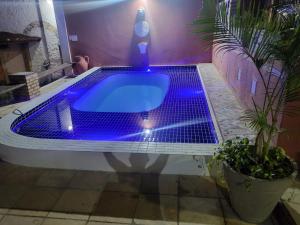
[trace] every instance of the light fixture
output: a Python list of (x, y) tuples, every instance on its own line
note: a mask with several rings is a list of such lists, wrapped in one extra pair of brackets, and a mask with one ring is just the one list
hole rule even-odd
[(151, 134), (151, 130), (149, 129), (144, 129), (144, 132), (145, 136), (149, 136)]

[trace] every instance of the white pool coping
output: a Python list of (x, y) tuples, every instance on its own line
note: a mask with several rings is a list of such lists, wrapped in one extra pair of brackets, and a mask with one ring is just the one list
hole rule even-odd
[[(2, 118), (0, 121), (0, 143), (1, 149), (23, 149), (41, 151), (45, 150), (50, 151), (55, 151), (90, 152), (103, 152), (130, 153), (168, 154), (173, 155), (213, 155), (218, 144), (208, 144), (186, 143), (173, 143), (151, 142), (104, 141), (73, 140), (67, 139), (52, 139), (36, 138), (19, 135), (11, 130), (11, 124), (20, 116), (10, 113)], [(97, 70), (101, 67), (95, 67), (81, 75), (59, 86), (53, 90), (27, 102), (17, 109), (24, 114), (55, 95), (81, 80)], [(203, 81), (201, 75), (199, 68), (198, 71), (206, 97), (218, 140), (222, 142), (223, 139), (219, 127)]]

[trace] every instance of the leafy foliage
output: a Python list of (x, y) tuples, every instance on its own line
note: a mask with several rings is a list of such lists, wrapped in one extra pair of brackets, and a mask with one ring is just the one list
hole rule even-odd
[[(246, 4), (241, 0), (237, 0), (237, 5), (235, 10), (229, 9), (225, 0), (205, 0), (205, 10), (201, 11), (205, 13), (195, 21), (196, 32), (200, 33), (203, 39), (207, 41), (214, 46), (216, 53), (225, 53), (233, 51), (239, 55), (251, 60), (256, 67), (265, 92), (263, 104), (257, 103), (253, 97), (253, 108), (246, 111), (243, 119), (248, 122), (249, 126), (257, 132), (257, 134), (254, 146), (249, 145), (248, 140), (244, 139), (239, 141), (228, 141), (220, 148), (222, 149), (216, 157), (225, 160), (236, 170), (251, 176), (269, 179), (283, 177), (291, 172), (289, 161), (285, 156), (281, 148), (273, 146), (273, 139), (282, 130), (280, 129), (279, 118), (281, 114), (292, 115), (300, 112), (300, 109), (287, 103), (300, 101), (300, 5), (299, 0), (276, 0), (274, 4), (267, 8), (259, 6), (265, 6), (265, 4), (259, 5), (258, 1), (250, 1)], [(278, 69), (279, 66), (280, 74), (275, 82), (271, 82), (273, 74), (273, 68)], [(269, 72), (265, 74), (262, 70), (269, 66)]]
[(238, 51), (240, 54), (250, 58), (254, 62), (259, 70), (269, 59), (271, 55), (270, 49), (271, 47), (268, 43), (274, 42), (277, 38), (280, 27), (280, 23), (269, 19), (269, 16), (267, 12), (256, 13), (256, 8), (250, 5), (250, 9), (244, 9), (240, 1), (237, 1), (237, 6), (235, 14), (229, 12), (224, 1), (219, 2), (212, 0), (205, 0), (205, 6), (204, 15), (200, 16), (193, 24), (197, 27), (196, 32), (201, 34), (203, 39), (208, 41), (215, 46), (216, 53), (221, 52)]
[[(264, 104), (260, 105), (253, 100), (253, 109), (247, 111), (243, 118), (249, 122), (250, 127), (257, 131), (256, 145), (256, 153), (262, 161), (267, 160), (267, 155), (272, 144), (272, 140), (275, 135), (280, 132), (278, 118), (281, 113), (289, 114), (298, 110), (285, 107), (286, 103), (300, 100), (300, 23), (298, 1), (276, 1), (276, 5), (271, 8), (273, 10), (257, 7), (256, 3), (244, 6), (242, 0), (237, 0), (237, 6), (234, 12), (228, 9), (225, 1), (218, 1), (206, 0), (205, 6), (212, 9), (204, 10), (206, 18), (200, 17), (195, 23), (198, 32), (204, 34), (204, 39), (214, 45), (216, 52), (225, 52), (234, 51), (243, 56), (250, 59), (256, 67), (265, 91)], [(281, 63), (281, 71), (279, 77), (274, 85), (270, 82), (274, 65), (278, 64), (277, 61)], [(270, 72), (266, 74), (262, 72), (262, 67), (270, 65)], [(292, 13), (286, 13), (287, 6), (293, 7)]]
[(291, 162), (287, 157), (284, 150), (279, 147), (271, 148), (266, 157), (266, 160), (262, 163), (256, 154), (254, 146), (249, 144), (249, 140), (246, 138), (237, 138), (233, 140), (229, 140), (225, 142), (220, 146), (219, 151), (214, 157), (215, 160), (220, 161), (224, 161), (228, 163), (234, 170), (243, 174), (257, 178), (265, 179), (269, 179), (269, 180), (282, 178), (290, 176), (294, 170), (293, 166)]

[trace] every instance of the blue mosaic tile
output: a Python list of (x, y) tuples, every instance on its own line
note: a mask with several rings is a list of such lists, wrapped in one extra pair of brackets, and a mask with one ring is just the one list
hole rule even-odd
[(111, 112), (86, 112), (75, 110), (72, 106), (75, 101), (94, 85), (115, 74), (131, 74), (140, 70), (129, 67), (125, 67), (103, 68), (96, 71), (28, 112), (19, 116), (12, 125), (11, 129), (18, 134), (37, 138), (60, 139), (88, 140), (103, 141), (122, 141), (155, 142), (190, 143), (218, 143), (214, 126), (212, 121), (204, 91), (198, 74), (196, 66), (162, 66), (160, 67), (150, 67), (149, 74), (153, 73), (162, 73), (169, 76), (170, 80), (170, 84), (169, 89), (162, 104), (158, 107), (147, 112), (135, 113)]

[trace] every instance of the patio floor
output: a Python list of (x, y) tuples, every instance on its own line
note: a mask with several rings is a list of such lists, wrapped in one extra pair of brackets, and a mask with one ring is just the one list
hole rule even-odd
[[(216, 225), (250, 225), (241, 221), (231, 208), (227, 200), (226, 190), (219, 188), (209, 176), (158, 175), (152, 174), (112, 173), (31, 168), (13, 165), (0, 161), (0, 225), (114, 225), (127, 224), (150, 225), (154, 224), (161, 225), (195, 225), (199, 224)], [(223, 138), (227, 139), (242, 134), (253, 137), (251, 132), (239, 118), (244, 110), (215, 68), (212, 64), (201, 64), (199, 66), (206, 89), (216, 116)], [(45, 93), (70, 79), (63, 78), (42, 88), (40, 92)], [(0, 117), (5, 115), (26, 102), (0, 108)], [(278, 225), (271, 217), (264, 225)], [(295, 195), (297, 199), (300, 195)]]
[[(198, 224), (225, 225), (244, 225), (249, 224), (241, 221), (231, 209), (226, 198), (226, 192), (217, 186), (211, 177), (205, 176), (186, 176), (147, 174), (115, 173), (45, 169), (24, 167), (0, 162), (0, 225), (103, 225), (131, 224), (150, 225), (155, 224), (194, 225)], [(275, 225), (270, 219), (263, 225)]]

